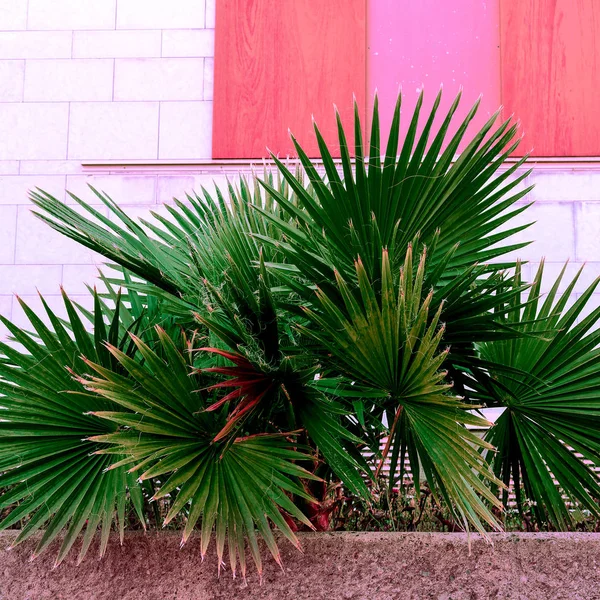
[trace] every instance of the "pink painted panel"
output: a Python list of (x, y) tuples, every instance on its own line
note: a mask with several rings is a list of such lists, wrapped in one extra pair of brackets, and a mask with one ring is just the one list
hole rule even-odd
[(507, 112), (513, 112), (522, 120), (525, 134), (525, 143), (522, 147), (524, 152), (533, 148), (533, 156), (600, 156), (600, 119), (598, 115), (598, 88), (600, 84), (600, 2), (596, 0), (523, 0), (501, 0), (502, 60), (502, 96)]
[[(439, 88), (443, 83), (444, 97), (437, 116), (438, 125), (462, 85), (463, 98), (457, 114), (457, 121), (466, 114), (479, 95), (483, 94), (482, 103), (472, 127), (481, 126), (500, 105), (499, 0), (369, 0), (367, 17), (367, 92), (370, 111), (373, 103), (374, 89), (378, 90), (382, 131), (390, 127), (392, 112), (399, 88), (403, 91), (403, 114), (411, 115), (420, 90), (424, 87), (425, 95), (422, 115), (430, 110)], [(408, 127), (409, 119), (408, 115), (400, 123), (404, 133)]]
[(311, 114), (313, 114), (326, 141), (334, 145), (338, 134), (332, 105), (337, 104), (343, 122), (351, 121), (353, 112), (352, 99), (353, 92), (363, 107), (365, 91), (366, 0), (218, 0), (216, 15), (213, 133), (213, 158), (257, 158), (268, 156), (267, 145), (272, 152), (283, 156), (296, 154), (288, 134), (289, 127), (309, 156), (318, 156), (318, 146), (314, 135)]

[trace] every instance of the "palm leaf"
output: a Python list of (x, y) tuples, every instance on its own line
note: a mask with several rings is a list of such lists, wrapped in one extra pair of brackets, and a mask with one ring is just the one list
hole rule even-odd
[[(201, 520), (201, 550), (203, 557), (215, 529), (219, 565), (223, 560), (224, 546), (227, 539), (231, 568), (235, 575), (238, 561), (244, 577), (246, 572), (245, 539), (260, 574), (262, 565), (255, 529), (259, 532), (276, 561), (280, 563), (279, 551), (271, 529), (271, 522), (297, 547), (299, 542), (283, 516), (282, 510), (311, 528), (310, 522), (290, 499), (289, 495), (311, 499), (300, 480), (319, 479), (296, 463), (312, 459), (298, 449), (294, 434), (283, 434), (216, 437), (226, 423), (223, 411), (209, 410), (215, 395), (208, 391), (200, 373), (194, 371), (171, 339), (158, 327), (163, 359), (138, 338), (132, 338), (145, 362), (141, 365), (113, 346), (107, 347), (130, 377), (124, 377), (93, 363), (88, 363), (97, 376), (82, 379), (88, 389), (119, 406), (114, 410), (95, 412), (95, 416), (119, 426), (119, 431), (93, 437), (94, 442), (111, 444), (125, 457), (110, 468), (126, 466), (141, 473), (140, 480), (166, 477), (154, 500), (175, 493), (165, 524), (181, 512), (188, 514), (183, 536), (183, 544)], [(99, 450), (99, 456), (104, 456), (114, 450)]]
[[(505, 319), (511, 324), (521, 323), (530, 335), (519, 339), (483, 344), (480, 349), (482, 358), (490, 362), (491, 378), (484, 387), (478, 382), (473, 383), (477, 396), (489, 406), (507, 407), (485, 438), (497, 447), (497, 453), (489, 458), (495, 473), (507, 485), (513, 482), (519, 511), (524, 512), (527, 501), (532, 503), (534, 516), (540, 523), (550, 522), (555, 528), (564, 529), (574, 524), (573, 507), (579, 507), (599, 516), (600, 482), (592, 467), (600, 465), (600, 331), (597, 326), (600, 315), (600, 308), (596, 307), (584, 318), (583, 314), (599, 282), (597, 278), (569, 308), (569, 299), (581, 272), (568, 284), (562, 294), (557, 293), (565, 272), (564, 268), (544, 300), (540, 294), (544, 266), (542, 262), (537, 273), (525, 309), (511, 312)], [(522, 372), (517, 378), (502, 370), (505, 366), (517, 368)]]
[[(56, 562), (60, 563), (72, 547), (79, 533), (85, 529), (79, 560), (83, 559), (99, 527), (101, 531), (100, 555), (104, 553), (112, 525), (116, 521), (122, 539), (125, 527), (125, 509), (128, 495), (140, 519), (144, 523), (142, 492), (134, 477), (121, 468), (105, 474), (111, 459), (94, 453), (102, 445), (86, 440), (91, 436), (114, 432), (115, 426), (90, 414), (89, 410), (112, 410), (115, 405), (101, 397), (85, 393), (84, 387), (73, 378), (72, 372), (82, 373), (86, 368), (81, 355), (85, 354), (110, 370), (117, 365), (104, 346), (105, 341), (122, 346), (127, 339), (120, 315), (120, 299), (116, 297), (116, 307), (112, 310), (102, 306), (98, 295), (94, 294), (95, 305), (90, 324), (79, 312), (63, 291), (63, 297), (68, 317), (66, 321), (60, 320), (41, 298), (51, 326), (46, 326), (24, 301), (19, 300), (33, 331), (27, 332), (0, 316), (16, 343), (0, 343), (0, 386), (2, 414), (0, 425), (0, 508), (11, 509), (0, 525), (1, 529), (20, 523), (22, 527), (13, 544), (18, 544), (45, 527), (44, 532), (34, 552), (35, 557), (64, 531), (64, 537)], [(87, 331), (93, 324), (93, 334)]]
[[(484, 263), (526, 244), (501, 244), (519, 229), (497, 230), (524, 208), (510, 209), (531, 188), (515, 191), (528, 173), (512, 178), (524, 159), (497, 176), (497, 172), (514, 148), (517, 126), (508, 120), (493, 128), (499, 113), (494, 114), (455, 161), (455, 154), (478, 108), (477, 102), (451, 139), (447, 141), (446, 134), (459, 104), (460, 94), (455, 100), (448, 114), (432, 140), (432, 124), (441, 99), (441, 91), (415, 146), (415, 137), (419, 122), (422, 94), (418, 103), (402, 148), (398, 148), (401, 96), (396, 105), (384, 161), (380, 161), (378, 104), (375, 100), (372, 119), (371, 150), (368, 161), (362, 157), (362, 136), (358, 107), (355, 112), (355, 163), (349, 156), (345, 133), (338, 118), (340, 144), (342, 149), (342, 179), (317, 126), (315, 130), (325, 170), (323, 176), (294, 139), (294, 143), (312, 188), (307, 190), (287, 166), (273, 156), (280, 172), (294, 191), (296, 203), (291, 202), (267, 181), (261, 182), (268, 192), (291, 217), (300, 221), (297, 230), (289, 230), (289, 246), (284, 248), (291, 264), (311, 263), (321, 276), (315, 283), (330, 283), (333, 268), (340, 270), (344, 276), (354, 277), (352, 263), (360, 255), (367, 274), (375, 280), (380, 276), (380, 247), (388, 247), (390, 262), (398, 268), (403, 262), (407, 245), (419, 234), (421, 243), (430, 246), (436, 237), (435, 252), (430, 253), (429, 268), (434, 268), (457, 243), (461, 249), (453, 255), (447, 266), (447, 275), (478, 263)], [(277, 217), (257, 207), (269, 220)]]
[[(275, 216), (285, 217), (285, 213), (274, 204), (270, 195), (265, 198), (256, 182), (252, 190), (244, 178), (240, 180), (237, 188), (229, 184), (226, 196), (217, 187), (217, 198), (212, 198), (204, 189), (201, 194), (187, 195), (185, 202), (175, 200), (174, 206), (166, 205), (168, 217), (152, 212), (152, 220), (132, 220), (108, 195), (91, 187), (92, 191), (110, 211), (112, 218), (107, 218), (83, 200), (71, 194), (72, 199), (83, 209), (83, 215), (42, 190), (32, 191), (29, 196), (37, 208), (36, 215), (60, 233), (101, 254), (130, 273), (155, 286), (154, 295), (160, 290), (188, 304), (188, 313), (203, 306), (203, 280), (217, 281), (226, 270), (234, 279), (238, 292), (245, 294), (247, 302), (257, 279), (257, 273), (252, 262), (258, 260), (260, 246), (254, 238), (245, 233), (249, 231), (272, 238), (278, 235), (275, 227), (250, 207), (255, 205)], [(289, 188), (285, 181), (277, 182), (265, 175), (282, 196), (289, 197)], [(275, 251), (268, 260), (278, 260), (279, 256)]]
[[(408, 452), (413, 474), (418, 473), (420, 462), (432, 489), (440, 493), (466, 528), (470, 522), (480, 531), (484, 530), (483, 522), (493, 527), (499, 526), (483, 499), (493, 505), (500, 505), (480, 478), (496, 481), (475, 448), (490, 446), (477, 438), (465, 425), (486, 423), (466, 411), (468, 407), (452, 394), (440, 369), (447, 351), (439, 351), (444, 327), (438, 327), (439, 313), (430, 316), (431, 293), (422, 300), (425, 271), (425, 254), (421, 257), (417, 270), (413, 273), (412, 249), (410, 245), (399, 278), (394, 278), (388, 253), (384, 250), (381, 261), (382, 266), (381, 293), (378, 297), (360, 259), (355, 263), (357, 288), (337, 274), (337, 285), (344, 304), (338, 305), (321, 290), (317, 291), (318, 309), (307, 309), (306, 313), (315, 325), (311, 328), (302, 328), (304, 333), (321, 343), (331, 358), (331, 368), (377, 393), (363, 395), (363, 399), (371, 397), (372, 412), (376, 411), (382, 420), (386, 417), (390, 426), (388, 445), (384, 454), (393, 447), (393, 455), (404, 463), (404, 453)], [(395, 465), (392, 465), (390, 486), (393, 484)]]
[[(363, 131), (357, 106), (355, 111), (354, 150), (355, 160), (351, 158), (346, 134), (338, 117), (338, 128), (341, 153), (341, 174), (317, 126), (315, 130), (325, 173), (321, 172), (294, 139), (295, 148), (310, 184), (307, 188), (286, 165), (273, 156), (280, 173), (294, 191), (294, 203), (265, 180), (262, 185), (294, 222), (288, 223), (257, 205), (255, 209), (285, 232), (285, 239), (255, 234), (266, 244), (277, 248), (283, 256), (281, 263), (270, 263), (287, 289), (299, 295), (309, 304), (313, 301), (312, 286), (316, 285), (337, 304), (342, 300), (334, 283), (336, 270), (346, 281), (357, 281), (353, 263), (359, 257), (367, 275), (376, 285), (382, 278), (381, 249), (385, 248), (395, 274), (401, 266), (409, 243), (428, 250), (425, 290), (433, 286), (432, 313), (441, 307), (440, 320), (446, 324), (445, 340), (452, 349), (445, 364), (462, 395), (469, 394), (464, 385), (463, 369), (472, 369), (483, 380), (487, 372), (477, 364), (475, 343), (521, 336), (521, 332), (500, 323), (498, 309), (505, 307), (514, 289), (506, 284), (504, 270), (512, 265), (511, 261), (500, 262), (503, 255), (528, 244), (511, 242), (511, 236), (528, 226), (509, 227), (510, 220), (526, 209), (515, 205), (532, 188), (518, 189), (529, 173), (517, 174), (525, 158), (499, 172), (520, 141), (516, 139), (517, 125), (510, 120), (496, 124), (499, 113), (494, 114), (479, 131), (474, 132), (464, 150), (456, 157), (460, 145), (464, 143), (479, 104), (473, 106), (452, 137), (447, 137), (461, 99), (458, 95), (436, 132), (433, 125), (441, 100), (440, 92), (429, 115), (421, 115), (422, 93), (403, 141), (399, 141), (401, 95), (396, 104), (383, 160), (381, 156), (378, 101), (374, 102), (368, 157), (363, 156)], [(424, 122), (422, 133), (418, 136), (417, 131)]]

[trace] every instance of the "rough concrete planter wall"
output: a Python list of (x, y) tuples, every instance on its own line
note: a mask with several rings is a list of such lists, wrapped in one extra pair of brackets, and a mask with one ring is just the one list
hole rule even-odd
[(0, 600), (39, 600), (44, 599), (93, 600), (243, 600), (333, 600), (341, 599), (364, 600), (462, 600), (497, 599), (546, 600), (594, 600), (600, 598), (600, 534), (495, 534), (492, 548), (476, 536), (471, 536), (471, 554), (467, 536), (463, 534), (385, 533), (326, 533), (302, 535), (304, 555), (282, 542), (284, 571), (267, 559), (262, 587), (253, 571), (245, 588), (239, 579), (232, 580), (229, 571), (217, 579), (214, 557), (201, 563), (197, 539), (191, 541), (183, 550), (179, 550), (179, 534), (127, 534), (123, 547), (113, 538), (105, 558), (101, 563), (92, 555), (78, 568), (70, 558), (54, 571), (52, 553), (28, 562), (34, 543), (27, 543), (10, 551), (5, 550), (16, 534), (7, 532), (0, 535)]

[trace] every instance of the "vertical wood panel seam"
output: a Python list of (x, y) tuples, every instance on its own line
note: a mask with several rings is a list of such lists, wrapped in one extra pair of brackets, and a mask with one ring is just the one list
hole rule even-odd
[(370, 91), (369, 89), (368, 66), (368, 61), (369, 53), (368, 42), (369, 20), (368, 4), (369, 0), (364, 3), (364, 96), (363, 119), (363, 123), (367, 124), (368, 113), (369, 95)]
[(502, 37), (503, 33), (502, 12), (502, 4), (504, 0), (499, 0), (498, 5), (498, 42), (499, 64), (499, 79), (500, 101), (502, 108), (502, 116), (504, 117), (505, 110), (504, 107), (504, 95), (503, 66)]

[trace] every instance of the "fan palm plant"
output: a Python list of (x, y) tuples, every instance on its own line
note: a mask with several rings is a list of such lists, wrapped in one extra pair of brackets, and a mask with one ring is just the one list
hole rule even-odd
[[(103, 508), (105, 538), (115, 508), (122, 529), (123, 504), (128, 496), (145, 519), (139, 485), (147, 485), (153, 500), (169, 503), (165, 522), (184, 518), (183, 541), (199, 526), (203, 555), (214, 532), (219, 566), (227, 545), (231, 570), (246, 573), (245, 543), (260, 572), (259, 534), (279, 562), (274, 526), (297, 546), (296, 528), (322, 526), (329, 509), (319, 509), (323, 486), (342, 486), (367, 504), (388, 462), (388, 487), (402, 479), (405, 459), (410, 463), (417, 494), (424, 482), (463, 528), (483, 532), (502, 528), (499, 516), (513, 484), (521, 510), (525, 497), (536, 506), (533, 518), (560, 528), (570, 527), (577, 506), (597, 514), (600, 488), (591, 465), (599, 463), (597, 309), (578, 324), (593, 287), (566, 310), (572, 286), (555, 302), (559, 281), (545, 300), (539, 300), (541, 271), (532, 284), (522, 280), (520, 265), (505, 257), (526, 245), (510, 238), (525, 228), (510, 221), (528, 207), (516, 203), (525, 196), (523, 160), (506, 163), (518, 144), (516, 124), (493, 117), (468, 139), (476, 104), (448, 138), (460, 100), (456, 98), (437, 130), (434, 126), (441, 94), (423, 120), (421, 95), (404, 139), (400, 140), (401, 97), (396, 104), (383, 158), (377, 99), (374, 106), (368, 143), (356, 109), (352, 149), (338, 116), (340, 160), (336, 161), (315, 125), (322, 163), (313, 162), (294, 139), (300, 165), (296, 171), (273, 155), (275, 173), (233, 183), (213, 197), (204, 190), (166, 207), (169, 215), (133, 220), (103, 192), (93, 190), (112, 214), (109, 219), (74, 195), (84, 215), (39, 189), (31, 194), (38, 216), (58, 231), (111, 260), (107, 295), (95, 297), (94, 334), (71, 316), (66, 323), (53, 316), (50, 331), (29, 310), (33, 334), (6, 323), (23, 350), (0, 346), (3, 418), (0, 435), (1, 507), (13, 508), (3, 526), (26, 520), (20, 539), (49, 522), (40, 550), (63, 528), (68, 528), (59, 559), (68, 551), (96, 503)], [(488, 422), (477, 412), (486, 405), (507, 407), (496, 425)], [(49, 388), (37, 367), (41, 360), (52, 376)], [(490, 428), (484, 440), (472, 433), (473, 426)], [(99, 523), (90, 518), (84, 548)], [(69, 462), (53, 455), (64, 447)]]
[[(576, 514), (572, 509), (578, 506), (600, 517), (600, 481), (592, 466), (600, 464), (600, 417), (598, 401), (600, 387), (600, 331), (597, 327), (600, 310), (597, 306), (584, 318), (583, 312), (600, 280), (596, 280), (567, 308), (581, 269), (560, 295), (558, 291), (565, 272), (564, 268), (542, 302), (540, 294), (544, 265), (542, 261), (529, 292), (529, 301), (525, 308), (510, 313), (506, 318), (514, 323), (522, 322), (530, 335), (493, 344), (482, 344), (480, 354), (498, 367), (492, 371), (493, 376), (486, 386), (473, 382), (476, 394), (487, 406), (504, 407), (504, 411), (486, 437), (497, 450), (491, 460), (495, 473), (508, 486), (513, 480), (518, 510), (523, 512), (526, 499), (531, 503), (535, 517), (541, 523), (549, 523), (557, 529), (564, 529), (573, 524)], [(517, 378), (501, 370), (503, 366), (518, 367), (521, 373)], [(520, 276), (520, 265), (517, 265), (517, 280)], [(505, 489), (503, 501), (508, 502)]]
[[(140, 520), (144, 523), (142, 491), (135, 477), (120, 468), (105, 474), (112, 461), (107, 457), (94, 454), (102, 446), (88, 438), (116, 430), (115, 426), (94, 416), (91, 411), (110, 409), (113, 405), (100, 396), (90, 396), (71, 374), (84, 368), (82, 354), (119, 373), (118, 364), (104, 345), (107, 341), (121, 348), (127, 356), (136, 351), (123, 326), (121, 300), (117, 297), (114, 310), (109, 311), (94, 292), (93, 333), (87, 331), (85, 318), (63, 291), (63, 297), (68, 319), (63, 321), (42, 301), (50, 326), (45, 325), (26, 303), (19, 300), (33, 330), (29, 332), (0, 317), (20, 347), (5, 343), (0, 344), (0, 391), (2, 395), (2, 419), (0, 423), (0, 487), (7, 491), (0, 497), (0, 508), (15, 507), (0, 524), (3, 529), (25, 519), (22, 528), (14, 543), (20, 543), (45, 526), (45, 530), (34, 553), (40, 553), (54, 540), (62, 528), (68, 526), (56, 562), (62, 561), (84, 528), (85, 533), (79, 557), (83, 559), (100, 525), (102, 530), (100, 554), (104, 553), (115, 516), (122, 537), (125, 529), (126, 502), (130, 499)], [(142, 321), (134, 318), (131, 329), (135, 331)], [(108, 330), (104, 321), (109, 318)]]

